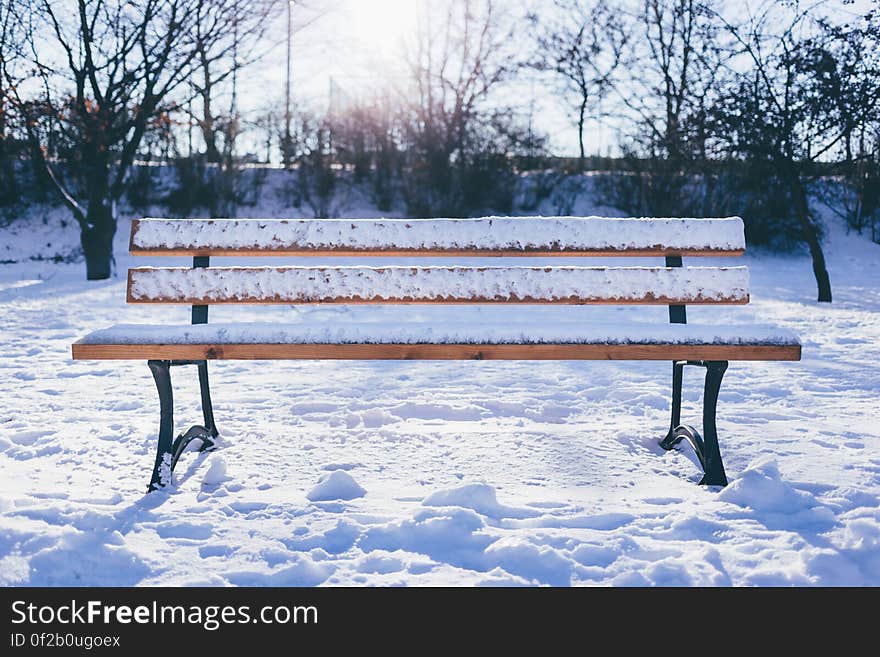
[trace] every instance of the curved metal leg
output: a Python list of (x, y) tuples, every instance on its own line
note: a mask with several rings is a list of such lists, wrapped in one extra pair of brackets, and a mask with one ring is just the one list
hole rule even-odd
[[(666, 437), (660, 441), (660, 446), (666, 450), (671, 450), (685, 438), (693, 448), (703, 468), (704, 475), (699, 484), (724, 486), (728, 483), (717, 438), (716, 415), (717, 403), (721, 382), (728, 365), (726, 361), (678, 362), (674, 364), (673, 383), (672, 423)], [(685, 364), (699, 365), (706, 367), (706, 373), (703, 403), (703, 433), (702, 437), (692, 426), (678, 424), (680, 420), (682, 376), (682, 369)]]
[(707, 460), (706, 447), (705, 441), (698, 431), (694, 427), (687, 425), (680, 425), (673, 430), (660, 444), (664, 449), (669, 450), (673, 449), (676, 445), (685, 440), (691, 445), (699, 461), (704, 472), (704, 476), (700, 484), (707, 484), (705, 473), (709, 472), (710, 465)]
[(173, 397), (170, 373), (170, 361), (149, 360), (148, 365), (157, 387), (160, 404), (160, 423), (158, 443), (156, 457), (148, 492), (160, 489), (170, 483), (173, 466), (172, 448), (173, 422)]
[[(153, 375), (159, 393), (160, 403), (160, 427), (156, 458), (148, 492), (160, 489), (171, 483), (173, 471), (180, 457), (193, 439), (202, 441), (198, 451), (205, 451), (214, 447), (214, 439), (219, 435), (214, 420), (209, 385), (206, 361), (172, 361), (150, 360), (148, 365)], [(173, 439), (174, 424), (173, 417), (173, 397), (170, 370), (172, 366), (193, 364), (198, 365), (202, 407), (205, 426), (196, 425)]]
[(687, 440), (691, 445), (705, 472), (704, 440), (694, 427), (687, 425), (679, 425), (668, 434), (660, 443), (661, 447), (668, 451), (672, 449), (683, 440)]
[(204, 427), (199, 425), (195, 425), (185, 432), (177, 436), (172, 446), (171, 453), (171, 471), (175, 468), (179, 459), (186, 449), (190, 442), (197, 440), (201, 441), (198, 451), (201, 452), (210, 450), (215, 446), (209, 431)]

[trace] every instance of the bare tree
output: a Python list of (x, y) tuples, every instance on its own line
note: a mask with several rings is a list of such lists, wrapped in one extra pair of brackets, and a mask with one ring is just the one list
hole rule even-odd
[(624, 14), (632, 26), (624, 64), (613, 78), (614, 98), (623, 105), (620, 115), (621, 143), (628, 174), (604, 178), (599, 182), (608, 202), (626, 212), (659, 216), (699, 216), (711, 211), (714, 181), (708, 112), (717, 96), (725, 63), (730, 56), (729, 41), (713, 9), (719, 3), (715, 0), (638, 0), (636, 12)]
[(316, 218), (327, 217), (338, 214), (338, 209), (333, 206), (334, 199), (341, 186), (340, 173), (334, 169), (330, 123), (328, 118), (318, 119), (299, 112), (292, 137), (293, 152), (297, 166), (296, 177), (296, 197), (307, 204)]
[[(206, 6), (195, 26), (196, 72), (189, 80), (190, 87), (199, 101), (198, 110), (190, 114), (201, 132), (206, 148), (205, 156), (210, 163), (221, 163), (227, 150), (231, 153), (240, 123), (237, 113), (237, 82), (240, 74), (263, 59), (268, 52), (278, 45), (266, 38), (271, 20), (278, 15), (284, 4), (283, 0), (215, 0)], [(221, 90), (225, 91), (229, 99), (228, 109), (224, 110), (217, 107)], [(226, 25), (225, 30), (218, 36), (218, 25)]]
[(588, 3), (581, 0), (554, 0), (554, 10), (541, 18), (536, 13), (529, 16), (530, 22), (540, 30), (537, 39), (537, 54), (533, 65), (536, 69), (553, 73), (562, 81), (563, 93), (573, 98), (581, 167), (585, 159), (584, 129), (587, 116), (598, 114), (598, 105), (610, 88), (613, 76), (621, 63), (625, 47), (629, 39), (628, 31), (619, 12), (610, 6), (606, 0), (594, 0)]
[(12, 123), (13, 93), (7, 81), (17, 78), (14, 72), (17, 63), (22, 61), (25, 42), (25, 32), (17, 21), (13, 6), (19, 0), (4, 0), (0, 5), (0, 205), (7, 205), (15, 202), (19, 196), (19, 192), (15, 167), (15, 149), (13, 145), (14, 137), (11, 129)]
[(787, 195), (802, 238), (809, 248), (820, 302), (832, 302), (832, 291), (821, 242), (821, 230), (811, 211), (808, 194), (808, 183), (819, 162), (831, 157), (835, 150), (846, 150), (853, 131), (880, 104), (880, 75), (874, 70), (857, 76), (858, 102), (852, 102), (853, 84), (844, 81), (845, 63), (834, 55), (848, 31), (829, 30), (822, 20), (817, 20), (814, 6), (803, 9), (766, 2), (759, 12), (740, 24), (724, 21), (728, 31), (735, 38), (751, 68), (735, 77), (727, 96), (719, 106), (720, 130), (731, 153), (755, 162), (769, 163)]
[(485, 128), (486, 104), (497, 87), (511, 76), (520, 66), (515, 48), (512, 44), (510, 23), (493, 0), (443, 0), (439, 2), (422, 2), (418, 27), (407, 53), (412, 89), (408, 91), (410, 119), (404, 132), (409, 158), (419, 160), (419, 165), (410, 167), (408, 198), (411, 211), (423, 215), (454, 214), (462, 211), (464, 190), (463, 179), (468, 176), (469, 159), (479, 131)]
[(34, 77), (30, 83), (71, 146), (77, 175), (66, 175), (51, 159), (37, 118), (28, 113), (32, 105), (22, 96), (25, 85), (15, 86), (15, 109), (24, 113), (28, 134), (39, 160), (79, 225), (88, 279), (108, 279), (112, 271), (112, 245), (117, 223), (116, 205), (124, 191), (125, 181), (151, 120), (176, 89), (190, 76), (197, 56), (194, 34), (209, 42), (218, 39), (229, 29), (227, 24), (217, 21), (210, 32), (198, 22), (215, 0), (31, 0), (23, 4), (18, 20), (34, 25), (30, 46)]
[(397, 136), (405, 116), (400, 110), (398, 103), (391, 101), (389, 94), (377, 92), (367, 99), (357, 100), (339, 112), (334, 112), (330, 117), (330, 125), (333, 136), (333, 145), (336, 158), (340, 164), (353, 169), (353, 182), (358, 183), (369, 182), (371, 197), (379, 210), (386, 212), (390, 210), (399, 190), (401, 159), (401, 145)]
[(631, 47), (627, 63), (628, 75), (618, 79), (615, 89), (618, 96), (646, 132), (647, 154), (672, 160), (679, 160), (700, 152), (704, 146), (699, 133), (706, 103), (710, 102), (719, 71), (727, 57), (716, 12), (717, 0), (641, 0), (639, 12), (632, 18), (641, 27), (629, 42)]
[(260, 142), (265, 150), (264, 151), (263, 161), (267, 163), (271, 162), (272, 156), (273, 146), (278, 136), (279, 142), (283, 137), (283, 129), (281, 125), (283, 118), (281, 114), (273, 104), (269, 104), (255, 114), (251, 114), (247, 121), (252, 130), (260, 136)]
[(827, 205), (845, 219), (851, 227), (860, 232), (869, 227), (873, 241), (880, 239), (880, 107), (877, 96), (880, 85), (880, 1), (875, 1), (871, 9), (852, 17), (843, 24), (836, 24), (825, 18), (818, 18), (820, 33), (805, 49), (803, 68), (811, 72), (810, 94), (818, 101), (824, 100), (824, 110), (839, 128), (843, 142), (837, 147), (841, 177), (840, 184), (818, 186)]

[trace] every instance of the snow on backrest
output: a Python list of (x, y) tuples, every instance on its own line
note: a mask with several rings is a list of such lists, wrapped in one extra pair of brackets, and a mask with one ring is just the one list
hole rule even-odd
[(294, 304), (303, 303), (508, 303), (603, 304), (731, 304), (748, 302), (748, 270), (744, 267), (691, 267), (677, 268), (655, 267), (461, 267), (329, 267), (238, 267), (182, 268), (137, 268), (129, 271), (129, 301), (136, 303), (177, 303), (181, 304), (256, 303)]
[(133, 254), (175, 255), (184, 254), (217, 255), (259, 255), (266, 252), (274, 254), (309, 255), (325, 253), (341, 254), (478, 255), (486, 253), (513, 255), (740, 255), (745, 249), (743, 222), (739, 217), (697, 219), (683, 218), (527, 217), (486, 217), (471, 219), (320, 219), (308, 220), (256, 219), (146, 219), (133, 221), (130, 248)]

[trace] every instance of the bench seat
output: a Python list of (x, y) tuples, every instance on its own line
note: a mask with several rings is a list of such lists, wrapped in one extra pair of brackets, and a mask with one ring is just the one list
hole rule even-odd
[(284, 324), (272, 323), (220, 323), (200, 325), (118, 325), (91, 333), (72, 346), (75, 358), (99, 359), (158, 359), (181, 360), (222, 359), (429, 359), (624, 360), (799, 360), (801, 346), (794, 335), (783, 329), (767, 326), (624, 323), (528, 322), (482, 324), (444, 319), (444, 324), (382, 321), (370, 322), (334, 321)]

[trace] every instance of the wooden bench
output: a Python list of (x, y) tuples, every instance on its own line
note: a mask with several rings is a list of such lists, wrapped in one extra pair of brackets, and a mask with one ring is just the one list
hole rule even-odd
[[(192, 325), (122, 325), (94, 332), (72, 345), (73, 359), (147, 360), (158, 389), (161, 411), (158, 447), (149, 490), (169, 485), (175, 464), (190, 442), (198, 439), (202, 450), (212, 447), (218, 432), (213, 418), (207, 360), (335, 359), (504, 360), (673, 360), (671, 424), (660, 444), (668, 450), (684, 439), (692, 445), (704, 469), (703, 484), (726, 485), (727, 480), (717, 440), (716, 408), (720, 384), (730, 360), (800, 360), (801, 347), (793, 334), (771, 327), (686, 324), (686, 304), (746, 304), (750, 300), (746, 267), (682, 267), (682, 257), (742, 255), (745, 245), (741, 219), (620, 219), (567, 217), (410, 220), (137, 220), (132, 223), (130, 251), (135, 256), (192, 256), (192, 268), (136, 268), (128, 271), (128, 303), (192, 305)], [(255, 323), (207, 324), (209, 305), (216, 304), (525, 304), (523, 325), (476, 326), (451, 321), (442, 325), (259, 324)], [(211, 256), (437, 257), (519, 256), (564, 257), (631, 256), (665, 258), (665, 267), (502, 266), (404, 267), (210, 267)], [(544, 304), (667, 304), (670, 323), (587, 325), (541, 321)], [(204, 423), (174, 438), (171, 366), (194, 365), (198, 367)], [(687, 364), (706, 368), (702, 433), (680, 421), (683, 368)]]

